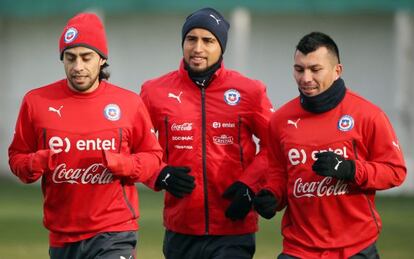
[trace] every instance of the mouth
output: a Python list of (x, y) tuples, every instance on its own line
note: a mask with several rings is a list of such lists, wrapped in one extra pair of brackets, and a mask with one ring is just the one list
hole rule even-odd
[(198, 56), (193, 56), (189, 58), (191, 59), (190, 60), (192, 63), (199, 64), (205, 61), (206, 59), (206, 58)]
[(81, 83), (84, 82), (87, 78), (87, 76), (75, 75), (71, 77), (73, 78), (72, 79), (77, 83)]
[(301, 86), (300, 89), (300, 91), (304, 94), (308, 96), (311, 96), (317, 93), (318, 89), (318, 87), (316, 86)]

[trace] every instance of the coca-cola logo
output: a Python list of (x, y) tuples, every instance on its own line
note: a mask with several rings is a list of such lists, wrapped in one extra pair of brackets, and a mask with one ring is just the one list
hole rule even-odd
[(316, 155), (317, 153), (330, 151), (335, 153), (346, 158), (348, 158), (347, 148), (345, 145), (344, 147), (335, 149), (331, 148), (316, 150), (311, 151), (310, 154), (306, 154), (308, 153), (303, 149), (292, 148), (288, 150), (288, 157), (289, 161), (292, 165), (305, 164), (309, 157), (311, 160), (316, 161)]
[(66, 163), (62, 163), (56, 167), (53, 173), (52, 177), (52, 181), (57, 184), (65, 183), (74, 184), (107, 184), (113, 182), (113, 175), (103, 164), (99, 163), (95, 163), (86, 168), (77, 168), (75, 169), (71, 168), (67, 168)]
[(319, 197), (330, 196), (334, 195), (335, 196), (347, 194), (349, 192), (348, 185), (342, 180), (338, 180), (335, 184), (332, 177), (325, 177), (320, 181), (304, 182), (302, 178), (296, 179), (294, 186), (293, 194), (295, 198), (310, 197)]
[(172, 124), (171, 129), (173, 131), (191, 131), (192, 129), (192, 124), (194, 123), (186, 122), (182, 124), (175, 124), (177, 123)]

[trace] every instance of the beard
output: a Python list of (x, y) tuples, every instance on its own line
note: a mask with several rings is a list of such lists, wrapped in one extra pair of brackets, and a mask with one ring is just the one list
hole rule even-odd
[(92, 78), (90, 77), (86, 77), (86, 79), (88, 79), (90, 78), (89, 82), (86, 82), (86, 84), (80, 84), (76, 83), (75, 79), (72, 77), (68, 77), (68, 81), (69, 81), (71, 87), (75, 90), (79, 92), (85, 92), (89, 90), (98, 80), (99, 74)]

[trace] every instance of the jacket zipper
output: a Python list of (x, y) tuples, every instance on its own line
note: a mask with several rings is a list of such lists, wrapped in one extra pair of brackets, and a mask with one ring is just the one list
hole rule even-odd
[(205, 88), (201, 87), (201, 98), (202, 108), (201, 106), (202, 112), (202, 144), (202, 156), (203, 178), (204, 195), (205, 213), (205, 234), (208, 235), (209, 233), (209, 219), (208, 198), (208, 188), (207, 179), (206, 158), (206, 120), (205, 99)]
[[(48, 149), (49, 147), (47, 145), (47, 132), (46, 128), (43, 128), (43, 133), (42, 131), (43, 139), (43, 149)], [(41, 187), (43, 195), (44, 197), (46, 193), (46, 177), (42, 176), (41, 183)]]
[[(379, 233), (380, 231), (377, 218), (375, 216), (374, 210), (373, 210), (371, 202), (366, 194), (363, 194), (367, 201), (368, 205), (372, 218), (373, 218), (377, 228), (377, 232)], [(354, 138), (352, 141), (352, 144), (354, 152), (355, 160), (359, 159), (358, 158), (358, 156), (356, 146), (356, 141)]]
[(119, 128), (118, 130), (119, 138), (119, 142), (118, 153), (122, 152), (121, 151), (122, 141), (122, 134), (123, 136), (122, 128)]
[(168, 136), (169, 138), (168, 131), (168, 126), (169, 120), (168, 116), (165, 116), (164, 120), (165, 130), (165, 139), (166, 137), (165, 144), (165, 149), (166, 163), (168, 163), (169, 159), (168, 159), (169, 157), (168, 141), (169, 142)]
[(370, 210), (370, 212), (373, 218), (377, 228), (377, 232), (380, 233), (380, 229), (378, 223), (376, 216), (375, 218), (374, 210), (373, 210), (371, 202), (366, 194), (364, 194), (364, 195), (367, 200), (368, 205)]
[(47, 144), (47, 132), (46, 128), (43, 128), (43, 133), (42, 131), (43, 139), (43, 149), (48, 149)]
[(355, 159), (358, 159), (357, 148), (356, 144), (356, 140), (354, 139), (352, 139), (352, 146), (354, 151)]
[(240, 160), (242, 169), (244, 170), (244, 163), (243, 148), (241, 144), (241, 133), (242, 123), (242, 119), (240, 115), (238, 117), (238, 140), (240, 155)]
[(124, 199), (127, 205), (127, 206), (131, 212), (133, 216), (134, 220), (136, 217), (136, 215), (134, 210), (132, 206), (127, 197), (124, 183), (122, 182), (121, 181), (122, 187), (122, 188)]
[[(121, 184), (122, 188), (123, 196), (126, 203), (133, 216), (133, 218), (136, 218), (136, 215), (134, 210), (130, 202), (127, 197), (125, 187), (124, 181), (122, 180), (121, 179)], [(119, 128), (118, 132), (119, 134), (119, 140), (118, 153), (122, 152), (121, 151), (122, 141), (123, 131), (122, 133), (122, 128)]]

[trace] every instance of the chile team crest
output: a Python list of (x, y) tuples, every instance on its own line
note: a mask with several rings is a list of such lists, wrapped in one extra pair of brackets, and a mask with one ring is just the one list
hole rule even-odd
[(105, 118), (106, 118), (111, 121), (115, 121), (119, 120), (121, 115), (121, 111), (118, 105), (114, 104), (109, 104), (105, 106), (104, 110), (104, 114)]
[(338, 124), (338, 129), (342, 131), (347, 131), (351, 130), (354, 126), (354, 120), (352, 116), (348, 115), (344, 115), (339, 119)]
[(73, 41), (77, 38), (78, 34), (78, 31), (73, 27), (69, 28), (65, 33), (64, 37), (64, 41), (65, 43), (69, 43)]
[(239, 92), (237, 90), (233, 89), (228, 89), (224, 94), (224, 99), (227, 104), (232, 106), (236, 105), (240, 102), (241, 96)]

